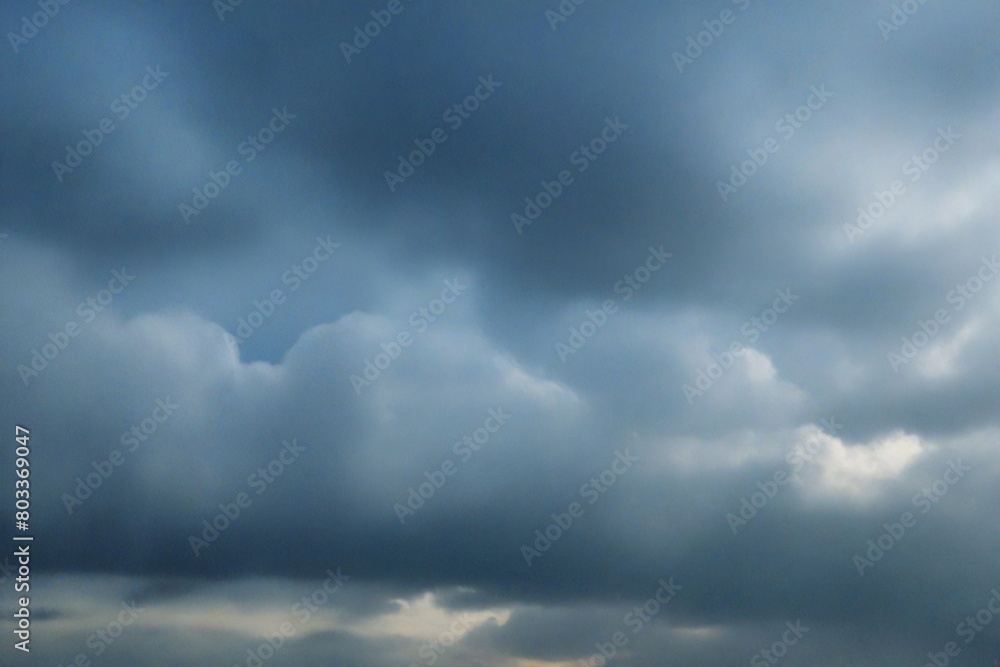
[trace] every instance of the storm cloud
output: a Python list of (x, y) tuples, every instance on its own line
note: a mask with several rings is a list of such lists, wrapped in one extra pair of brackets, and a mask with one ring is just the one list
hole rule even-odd
[[(1000, 649), (998, 391), (1000, 299), (997, 4), (867, 0), (787, 6), (749, 0), (707, 3), (574, 1), (283, 3), (7, 2), (0, 214), (2, 419), (8, 442), (0, 461), (13, 484), (15, 424), (31, 429), (32, 655), (13, 650), (13, 617), (5, 616), (5, 664), (69, 664), (82, 653), (96, 665), (424, 665), (543, 666), (598, 665), (923, 664), (945, 651), (962, 664), (988, 664)], [(0, 568), (8, 592), (17, 573), (10, 555)], [(11, 492), (1, 514), (14, 527)]]

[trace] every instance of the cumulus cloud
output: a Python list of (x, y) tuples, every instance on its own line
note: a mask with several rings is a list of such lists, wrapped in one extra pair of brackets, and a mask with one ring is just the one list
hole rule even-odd
[[(768, 650), (802, 665), (917, 663), (954, 640), (968, 664), (992, 660), (989, 623), (966, 644), (958, 626), (989, 604), (1000, 537), (996, 489), (998, 312), (994, 33), (999, 11), (987, 2), (920, 6), (892, 31), (893, 3), (856, 0), (828, 7), (775, 8), (742, 0), (705, 8), (676, 2), (562, 5), (531, 0), (506, 7), (403, 3), (288, 7), (265, 3), (67, 5), (4, 57), (11, 90), (0, 174), (2, 421), (31, 427), (33, 652), (62, 665), (82, 652), (97, 664), (303, 664), (566, 666), (604, 654), (614, 664), (743, 664)], [(8, 10), (7, 29), (21, 35), (37, 5)], [(681, 586), (667, 604), (656, 596), (664, 580)], [(150, 67), (170, 73), (154, 86), (140, 84)], [(810, 628), (792, 643), (784, 637), (797, 622)]]

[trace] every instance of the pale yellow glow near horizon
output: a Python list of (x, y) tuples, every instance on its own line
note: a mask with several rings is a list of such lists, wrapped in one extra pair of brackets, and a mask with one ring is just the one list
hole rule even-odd
[(443, 633), (450, 632), (453, 625), (464, 619), (469, 627), (462, 626), (461, 635), (491, 620), (495, 621), (501, 626), (505, 625), (509, 619), (512, 610), (500, 608), (467, 612), (459, 612), (442, 609), (438, 606), (434, 593), (426, 592), (418, 597), (407, 600), (399, 599), (395, 601), (399, 607), (395, 612), (374, 617), (349, 625), (347, 629), (358, 635), (372, 637), (392, 635), (422, 640), (435, 639)]
[[(248, 603), (232, 600), (227, 586), (205, 588), (195, 594), (153, 604), (141, 604), (136, 626), (180, 629), (219, 630), (258, 639), (279, 633), (283, 624), (290, 624), (293, 630), (291, 640), (320, 632), (339, 631), (371, 638), (395, 636), (422, 641), (436, 639), (449, 631), (459, 640), (472, 630), (491, 621), (503, 627), (511, 616), (512, 608), (495, 608), (471, 611), (454, 611), (441, 608), (434, 593), (429, 590), (409, 599), (395, 598), (397, 608), (391, 612), (363, 619), (346, 618), (338, 612), (334, 594), (328, 604), (322, 605), (305, 620), (292, 608), (300, 595), (293, 593), (282, 594), (283, 602)], [(130, 601), (130, 596), (123, 594), (134, 580), (120, 577), (97, 577), (93, 583), (81, 577), (74, 592), (67, 593), (64, 610), (72, 613), (46, 622), (65, 633), (95, 628), (95, 618), (111, 621), (121, 610), (121, 600)], [(281, 582), (271, 579), (260, 591), (264, 600)], [(309, 594), (313, 588), (301, 587), (301, 594)], [(459, 592), (472, 592), (468, 587), (458, 587)]]
[(689, 627), (674, 627), (669, 631), (683, 637), (687, 637), (704, 640), (720, 636), (725, 632), (724, 626), (693, 626)]

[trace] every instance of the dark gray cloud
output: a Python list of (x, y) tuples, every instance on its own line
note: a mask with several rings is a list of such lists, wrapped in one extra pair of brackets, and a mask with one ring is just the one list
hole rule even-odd
[[(235, 664), (337, 565), (353, 578), (268, 663), (566, 665), (586, 659), (620, 630), (628, 639), (613, 661), (638, 665), (665, 655), (692, 665), (746, 664), (800, 619), (811, 629), (788, 653), (789, 664), (916, 664), (954, 640), (967, 664), (990, 660), (999, 618), (969, 636), (963, 619), (989, 607), (1000, 535), (996, 505), (998, 271), (995, 5), (920, 5), (890, 32), (894, 3), (872, 0), (779, 9), (753, 0), (701, 6), (670, 2), (584, 3), (551, 28), (552, 1), (501, 6), (400, 0), (400, 9), (347, 63), (342, 45), (387, 4), (282, 5), (247, 1), (219, 18), (212, 4), (69, 4), (3, 58), (6, 81), (0, 178), (3, 421), (32, 427), (32, 520), (37, 539), (39, 653), (63, 665), (131, 599), (148, 609), (94, 664)], [(634, 632), (628, 615), (672, 576), (682, 591)], [(435, 150), (390, 189), (384, 173), (430, 143)], [(113, 126), (87, 156), (66, 157), (107, 118)], [(23, 2), (5, 11), (7, 31), (17, 32), (38, 5)], [(638, 461), (625, 469), (613, 462), (625, 450)]]

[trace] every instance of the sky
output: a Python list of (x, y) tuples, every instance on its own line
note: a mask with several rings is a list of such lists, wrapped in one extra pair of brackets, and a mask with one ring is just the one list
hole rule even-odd
[[(525, 0), (504, 3), (397, 0), (332, 3), (4, 1), (0, 175), (0, 402), (5, 538), (30, 534), (30, 591), (17, 590), (16, 540), (0, 560), (5, 609), (0, 663), (13, 665), (481, 667), (989, 665), (1000, 653), (1000, 506), (998, 440), (1000, 281), (997, 3), (985, 0), (821, 3)], [(19, 430), (30, 461), (30, 527), (14, 527)], [(30, 653), (16, 647), (18, 597), (30, 595)]]

